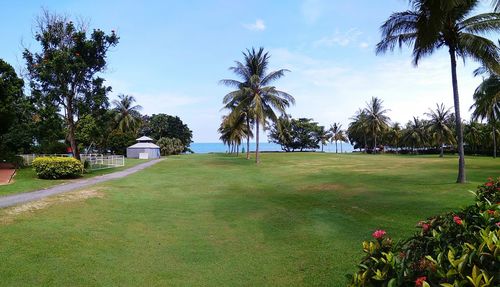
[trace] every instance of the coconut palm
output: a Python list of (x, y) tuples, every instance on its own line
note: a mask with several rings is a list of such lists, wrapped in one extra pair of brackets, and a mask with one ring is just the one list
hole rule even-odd
[(448, 50), (450, 58), (455, 115), (455, 121), (457, 136), (459, 159), (459, 168), (457, 182), (462, 183), (466, 182), (464, 153), (463, 146), (463, 133), (461, 123), (456, 65), (457, 56), (463, 58), (469, 57), (480, 62), (494, 70), (498, 70), (498, 61), (499, 52), (494, 42), (484, 37), (480, 36), (488, 33), (497, 31), (500, 27), (500, 14), (494, 13), (484, 13), (476, 16), (468, 17), (479, 4), (480, 0), (431, 1), (427, 0), (410, 0), (411, 10), (393, 13), (381, 27), (382, 39), (377, 45), (376, 52), (379, 54), (394, 50), (397, 45), (400, 49), (405, 44), (412, 47), (413, 53), (413, 65), (417, 65), (422, 57), (430, 55), (438, 49), (445, 46)]
[(324, 126), (320, 126), (318, 132), (317, 136), (320, 141), (321, 145), (321, 152), (325, 151), (324, 150), (324, 145), (328, 143), (328, 141), (331, 137), (329, 130), (326, 130)]
[(223, 143), (228, 145), (230, 154), (235, 152), (238, 157), (239, 153), (239, 147), (241, 144), (242, 140), (248, 133), (248, 128), (245, 122), (245, 114), (240, 114), (239, 116), (234, 113), (224, 116), (218, 131), (221, 135), (220, 139), (224, 142)]
[(335, 138), (337, 141), (340, 141), (340, 145), (341, 153), (343, 153), (343, 142), (347, 142), (348, 140), (348, 138), (344, 130), (340, 129), (336, 135)]
[(391, 125), (386, 135), (388, 143), (391, 147), (396, 148), (396, 152), (398, 152), (399, 147), (400, 147), (402, 135), (402, 130), (401, 125), (397, 122), (396, 122)]
[(485, 142), (484, 138), (484, 134), (482, 131), (482, 124), (476, 121), (472, 120), (469, 123), (464, 125), (464, 139), (466, 144), (470, 149), (473, 154), (477, 153), (479, 147)]
[(381, 133), (388, 128), (390, 118), (385, 114), (390, 110), (384, 109), (382, 105), (383, 101), (376, 97), (372, 97), (371, 101), (367, 103), (365, 110), (367, 116), (366, 120), (373, 140), (373, 152), (376, 153), (377, 151), (377, 136), (382, 134)]
[(446, 108), (442, 102), (440, 105), (436, 104), (436, 110), (429, 109), (429, 112), (425, 114), (429, 117), (428, 125), (427, 127), (433, 140), (440, 145), (440, 153), (439, 157), (444, 157), (444, 145), (447, 143), (453, 143), (454, 139), (454, 135), (453, 131), (449, 125), (449, 119), (452, 115), (451, 110)]
[(114, 119), (116, 123), (119, 130), (123, 132), (133, 131), (137, 131), (141, 123), (140, 110), (143, 108), (139, 105), (133, 105), (137, 101), (133, 96), (127, 95), (118, 95), (119, 100), (113, 100), (115, 115)]
[(492, 74), (482, 82), (476, 89), (473, 96), (475, 102), (470, 109), (473, 109), (472, 118), (474, 120), (487, 120), (492, 129), (493, 149), (493, 157), (496, 158), (496, 146), (497, 123), (500, 119), (500, 77), (496, 75)]
[(414, 153), (416, 147), (424, 147), (427, 142), (427, 137), (426, 126), (425, 121), (421, 120), (416, 117), (413, 117), (413, 121), (408, 122), (405, 129), (403, 130), (402, 141), (406, 147), (411, 147)]
[(284, 76), (288, 70), (282, 69), (267, 73), (268, 69), (270, 55), (261, 48), (257, 50), (253, 49), (243, 52), (244, 58), (244, 62), (235, 61), (235, 66), (229, 69), (241, 78), (241, 81), (229, 79), (221, 80), (221, 83), (238, 89), (229, 93), (224, 97), (223, 102), (225, 104), (235, 105), (235, 110), (246, 111), (251, 115), (255, 123), (256, 137), (256, 150), (255, 157), (256, 163), (260, 163), (259, 152), (259, 134), (260, 126), (265, 127), (267, 120), (277, 121), (276, 111), (285, 115), (285, 109), (295, 102), (294, 98), (289, 94), (279, 90), (273, 86), (269, 86), (272, 82)]
[(338, 143), (337, 135), (341, 130), (341, 124), (339, 123), (333, 123), (333, 125), (330, 125), (330, 130), (329, 128), (331, 135), (330, 141), (331, 143), (335, 142), (335, 152), (338, 153), (337, 141)]
[(367, 119), (368, 117), (364, 109), (359, 109), (353, 117), (351, 117), (352, 122), (350, 123), (347, 131), (349, 139), (352, 145), (355, 142), (354, 146), (358, 146), (361, 150), (362, 145), (365, 153), (367, 148), (367, 136), (369, 132), (369, 128)]

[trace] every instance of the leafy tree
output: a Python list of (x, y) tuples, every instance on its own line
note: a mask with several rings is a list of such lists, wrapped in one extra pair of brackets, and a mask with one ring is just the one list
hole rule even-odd
[(320, 141), (321, 145), (321, 152), (325, 151), (324, 150), (324, 145), (326, 145), (331, 137), (329, 130), (326, 130), (324, 126), (320, 126), (318, 131), (318, 135), (317, 135)]
[(446, 109), (445, 104), (436, 105), (436, 110), (430, 110), (425, 114), (429, 117), (429, 121), (427, 123), (431, 138), (440, 146), (440, 157), (444, 157), (444, 145), (447, 143), (454, 143), (454, 135), (453, 131), (449, 125), (449, 119), (452, 115), (450, 109)]
[(478, 119), (482, 120), (486, 119), (492, 129), (491, 133), (493, 141), (493, 156), (495, 159), (497, 154), (496, 152), (497, 144), (496, 140), (497, 128), (497, 124), (500, 119), (500, 77), (496, 75), (492, 74), (487, 78), (483, 80), (483, 81), (476, 89), (473, 96), (475, 102), (470, 109), (473, 109), (472, 117), (474, 121)]
[(150, 118), (148, 123), (150, 134), (145, 134), (155, 139), (158, 139), (163, 137), (172, 138), (177, 138), (183, 143), (184, 147), (184, 152), (189, 151), (189, 146), (192, 142), (192, 132), (187, 125), (183, 123), (181, 119), (177, 116), (173, 116), (164, 114), (153, 114)]
[(401, 146), (402, 130), (401, 126), (399, 123), (395, 122), (390, 126), (386, 135), (387, 144), (392, 147), (396, 148), (396, 152), (400, 147)]
[(0, 131), (0, 136), (6, 133), (15, 120), (17, 111), (15, 106), (19, 104), (20, 100), (24, 98), (23, 91), (22, 91), (24, 84), (23, 80), (18, 77), (13, 67), (4, 61), (0, 59)]
[(370, 130), (373, 141), (373, 152), (376, 153), (377, 151), (377, 136), (382, 137), (382, 133), (387, 130), (390, 121), (389, 117), (385, 115), (389, 110), (384, 109), (382, 105), (383, 101), (373, 96), (371, 100), (367, 105), (365, 109), (366, 119), (366, 124), (368, 129)]
[(228, 145), (230, 154), (236, 151), (238, 157), (239, 147), (243, 138), (247, 135), (252, 133), (247, 129), (249, 128), (246, 124), (246, 115), (243, 113), (231, 113), (228, 115), (223, 117), (223, 120), (220, 127), (218, 131), (221, 135), (220, 139), (224, 142), (223, 143)]
[(411, 147), (412, 151), (415, 152), (416, 147), (422, 147), (426, 145), (428, 139), (426, 125), (425, 121), (421, 120), (416, 117), (413, 117), (413, 121), (409, 121), (406, 126), (405, 130), (403, 131), (402, 140), (403, 144), (407, 147)]
[(124, 133), (128, 132), (137, 133), (138, 130), (142, 122), (140, 113), (139, 111), (143, 108), (139, 105), (133, 105), (136, 100), (133, 96), (127, 95), (123, 95), (118, 95), (118, 100), (114, 100), (113, 102), (115, 114), (115, 118), (114, 119), (118, 129)]
[(122, 155), (126, 154), (126, 148), (132, 145), (136, 142), (136, 134), (131, 132), (125, 132), (125, 133), (118, 129), (114, 129), (116, 130), (111, 131), (108, 138), (107, 145), (109, 149), (110, 149), (112, 153)]
[(270, 141), (281, 145), (283, 150), (288, 151), (293, 151), (298, 150), (302, 151), (310, 149), (318, 149), (322, 136), (322, 131), (324, 131), (324, 127), (320, 126), (311, 119), (306, 118), (292, 119), (283, 116), (276, 122), (274, 124), (269, 135)]
[(359, 109), (353, 117), (351, 117), (351, 123), (350, 123), (347, 131), (350, 143), (356, 148), (363, 148), (366, 153), (367, 146), (367, 140), (368, 142), (367, 136), (369, 132), (368, 119), (367, 121), (368, 116), (365, 110)]
[(109, 36), (102, 31), (97, 29), (88, 34), (86, 28), (82, 25), (76, 25), (65, 17), (45, 12), (38, 20), (34, 39), (41, 44), (41, 52), (32, 52), (27, 49), (23, 52), (23, 56), (27, 63), (31, 89), (41, 97), (64, 109), (65, 118), (67, 129), (67, 138), (73, 150), (75, 157), (79, 159), (79, 153), (75, 136), (75, 120), (79, 104), (85, 99), (92, 101), (92, 95), (98, 94), (102, 88), (102, 81), (97, 75), (106, 68), (106, 56), (110, 47), (115, 46), (118, 42), (118, 38), (113, 30)]
[(498, 70), (499, 51), (494, 42), (484, 37), (480, 36), (488, 33), (497, 31), (500, 27), (500, 14), (494, 13), (484, 13), (476, 16), (468, 17), (481, 1), (474, 0), (440, 1), (418, 0), (410, 0), (411, 10), (393, 13), (381, 27), (382, 33), (382, 40), (377, 44), (376, 53), (380, 54), (399, 46), (400, 49), (404, 43), (413, 48), (413, 62), (416, 66), (422, 57), (430, 55), (442, 46), (448, 48), (450, 57), (457, 138), (459, 158), (459, 167), (457, 183), (466, 183), (462, 125), (460, 113), (457, 75), (456, 70), (456, 56), (464, 58), (469, 57), (482, 63), (493, 70)]
[(345, 136), (342, 129), (342, 125), (339, 123), (333, 123), (335, 124), (331, 125), (329, 130), (330, 132), (331, 137), (330, 138), (330, 142), (335, 142), (335, 152), (338, 153), (338, 141), (340, 140), (341, 142), (345, 140)]
[(270, 55), (261, 48), (258, 50), (253, 49), (243, 53), (244, 59), (243, 63), (236, 61), (236, 65), (230, 68), (235, 74), (241, 77), (242, 81), (227, 79), (220, 81), (224, 84), (238, 89), (226, 95), (223, 101), (224, 104), (233, 103), (237, 104), (234, 108), (241, 111), (248, 111), (248, 115), (252, 116), (255, 122), (256, 138), (256, 163), (260, 163), (259, 152), (259, 130), (261, 125), (265, 128), (267, 118), (275, 122), (278, 118), (275, 113), (275, 110), (284, 115), (285, 109), (295, 102), (294, 98), (290, 95), (277, 89), (273, 86), (269, 86), (272, 82), (284, 76), (286, 69), (281, 69), (267, 73)]
[(76, 139), (79, 143), (81, 148), (90, 147), (91, 145), (95, 145), (99, 142), (100, 138), (99, 130), (96, 123), (95, 119), (89, 114), (81, 118), (80, 119), (77, 124), (76, 129), (75, 135)]

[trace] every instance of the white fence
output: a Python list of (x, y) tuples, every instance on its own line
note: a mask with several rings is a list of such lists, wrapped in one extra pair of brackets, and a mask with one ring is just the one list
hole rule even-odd
[[(89, 170), (93, 170), (104, 169), (108, 168), (121, 167), (125, 165), (125, 160), (123, 155), (114, 155), (92, 154), (81, 154), (80, 157), (82, 163), (87, 162), (86, 167)], [(33, 160), (37, 157), (68, 157), (68, 154), (24, 154), (20, 155), (23, 159), (26, 166), (32, 165)]]

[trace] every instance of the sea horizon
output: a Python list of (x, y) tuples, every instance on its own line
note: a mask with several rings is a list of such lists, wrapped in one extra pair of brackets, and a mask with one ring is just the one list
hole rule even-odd
[[(223, 144), (222, 142), (192, 142), (189, 148), (195, 153), (224, 153), (228, 152), (228, 146)], [(259, 150), (263, 152), (284, 152), (279, 144), (272, 143), (266, 142), (259, 142)], [(354, 149), (352, 145), (348, 143), (342, 142), (342, 150), (340, 141), (337, 145), (337, 149), (338, 153), (350, 153), (354, 151)], [(336, 151), (335, 143), (330, 143), (323, 146), (323, 151), (330, 153), (335, 153)], [(239, 146), (239, 152), (246, 152), (246, 143)], [(250, 142), (250, 151), (255, 151), (256, 142)], [(314, 151), (321, 152), (321, 146), (317, 149), (309, 149), (304, 151)]]

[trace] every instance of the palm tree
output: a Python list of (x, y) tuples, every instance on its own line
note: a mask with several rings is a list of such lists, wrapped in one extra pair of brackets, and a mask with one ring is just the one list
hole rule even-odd
[(391, 147), (396, 148), (396, 153), (397, 153), (400, 146), (402, 135), (402, 130), (401, 126), (398, 122), (394, 122), (396, 123), (393, 123), (389, 130), (387, 134), (387, 138), (388, 142)]
[(245, 115), (241, 113), (238, 117), (234, 112), (224, 117), (218, 131), (221, 135), (220, 139), (224, 142), (223, 143), (228, 145), (230, 154), (235, 152), (237, 157), (239, 154), (239, 147), (241, 144), (242, 138), (248, 134), (248, 128), (245, 123)]
[(369, 128), (367, 120), (368, 116), (364, 109), (359, 109), (353, 117), (351, 117), (352, 122), (349, 125), (347, 132), (351, 143), (356, 143), (355, 146), (357, 145), (361, 150), (362, 143), (364, 148), (364, 152), (366, 153), (367, 145), (367, 135), (369, 132)]
[(403, 130), (402, 141), (406, 147), (411, 147), (414, 153), (416, 147), (424, 147), (427, 142), (427, 135), (425, 127), (425, 122), (421, 120), (416, 117), (413, 117), (413, 121), (409, 121), (406, 126), (407, 127)]
[(441, 47), (447, 47), (450, 55), (451, 70), (455, 115), (455, 119), (459, 157), (459, 167), (457, 183), (465, 183), (466, 179), (465, 172), (465, 164), (463, 144), (463, 134), (460, 113), (458, 86), (456, 71), (456, 56), (464, 58), (468, 57), (479, 61), (494, 70), (498, 70), (498, 61), (499, 52), (494, 42), (479, 35), (497, 31), (500, 26), (500, 14), (494, 13), (486, 13), (466, 18), (479, 4), (480, 0), (433, 1), (425, 0), (409, 0), (413, 10), (393, 13), (381, 27), (382, 35), (382, 40), (377, 44), (376, 53), (381, 54), (389, 50), (393, 51), (396, 46), (400, 48), (405, 44), (412, 47), (413, 53), (413, 64), (416, 66), (422, 57), (430, 55)]
[(383, 101), (373, 96), (371, 100), (368, 104), (367, 102), (367, 107), (365, 108), (365, 112), (367, 116), (367, 124), (370, 130), (373, 140), (373, 150), (375, 154), (377, 151), (377, 135), (387, 129), (390, 121), (389, 117), (385, 115), (389, 110), (384, 109), (382, 105)]
[(340, 129), (336, 135), (334, 139), (340, 141), (340, 145), (341, 153), (343, 153), (343, 142), (347, 142), (348, 140), (347, 136), (344, 130)]
[(454, 137), (453, 130), (448, 125), (449, 119), (452, 115), (450, 109), (446, 109), (446, 108), (442, 102), (440, 105), (436, 104), (436, 109), (434, 110), (429, 109), (429, 112), (425, 114), (430, 118), (428, 122), (428, 128), (431, 136), (440, 147), (440, 153), (439, 157), (444, 157), (444, 147), (445, 143), (452, 143)]
[(479, 119), (482, 120), (486, 119), (491, 126), (492, 130), (493, 146), (493, 157), (496, 158), (496, 149), (497, 145), (496, 143), (497, 123), (500, 118), (500, 77), (496, 75), (492, 74), (487, 78), (483, 80), (483, 81), (476, 89), (473, 96), (475, 103), (469, 108), (474, 110), (472, 114), (472, 119), (475, 120)]
[(330, 135), (329, 130), (326, 130), (324, 126), (320, 126), (318, 131), (318, 135), (317, 135), (320, 141), (321, 145), (321, 152), (325, 151), (324, 150), (324, 145), (328, 143), (328, 139), (331, 138), (331, 133)]
[(259, 152), (259, 136), (260, 124), (265, 128), (267, 118), (276, 122), (278, 118), (275, 113), (275, 110), (282, 114), (285, 114), (285, 109), (295, 102), (294, 98), (289, 94), (279, 90), (273, 86), (269, 86), (272, 82), (284, 76), (288, 70), (282, 69), (267, 73), (270, 55), (261, 47), (257, 50), (253, 49), (243, 52), (244, 58), (244, 63), (236, 61), (236, 65), (230, 68), (234, 73), (240, 77), (242, 81), (227, 79), (221, 80), (222, 84), (237, 88), (238, 89), (226, 95), (223, 100), (224, 105), (234, 104), (236, 110), (245, 111), (252, 116), (255, 123), (256, 137), (256, 163), (260, 163)]
[(464, 138), (465, 142), (470, 148), (472, 153), (476, 154), (477, 152), (478, 147), (481, 146), (481, 143), (485, 142), (484, 137), (482, 130), (482, 125), (476, 121), (472, 120), (469, 123), (464, 125)]
[(139, 105), (133, 105), (136, 100), (133, 96), (120, 94), (122, 95), (118, 95), (119, 100), (113, 100), (115, 115), (114, 119), (116, 123), (119, 130), (123, 132), (132, 131), (136, 131), (139, 127), (141, 123), (140, 110), (143, 108)]
[(337, 144), (338, 140), (339, 140), (337, 135), (341, 132), (342, 125), (339, 123), (332, 123), (334, 124), (330, 126), (331, 137), (330, 142), (335, 142), (335, 148), (336, 146), (335, 152), (338, 153), (338, 149)]

